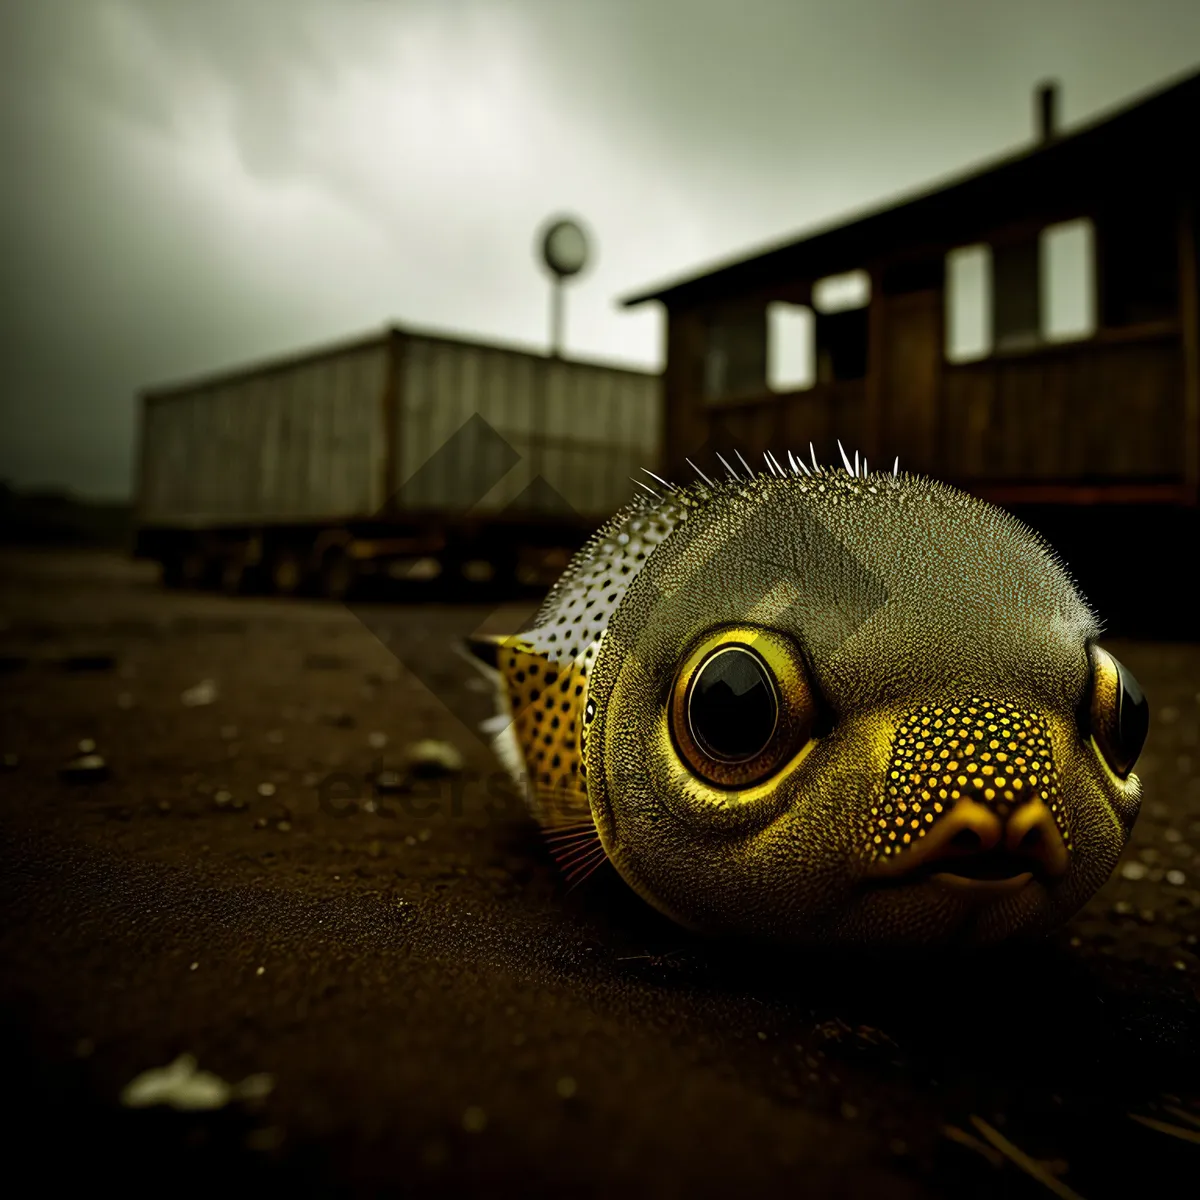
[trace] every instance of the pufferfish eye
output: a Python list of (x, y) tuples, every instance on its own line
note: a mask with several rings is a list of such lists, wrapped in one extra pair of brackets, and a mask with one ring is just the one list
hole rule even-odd
[(1092, 645), (1089, 650), (1092, 672), (1091, 684), (1084, 715), (1084, 732), (1090, 734), (1113, 773), (1123, 779), (1128, 776), (1141, 752), (1148, 732), (1149, 710), (1145, 696), (1131, 672), (1112, 655), (1098, 646)]
[(677, 749), (691, 772), (721, 788), (744, 788), (771, 775), (811, 738), (817, 709), (802, 661), (789, 640), (771, 631), (747, 627), (710, 632), (687, 656), (676, 674), (671, 697), (671, 727)]

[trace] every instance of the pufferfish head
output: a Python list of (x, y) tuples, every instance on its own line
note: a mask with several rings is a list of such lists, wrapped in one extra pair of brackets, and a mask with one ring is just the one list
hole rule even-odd
[(664, 914), (695, 930), (795, 944), (835, 944), (887, 948), (983, 943), (1046, 932), (1076, 911), (1109, 878), (1137, 816), (1140, 784), (1131, 772), (1147, 733), (1148, 706), (1132, 674), (1097, 643), (1100, 625), (1058, 557), (1035, 533), (1004, 511), (940, 483), (909, 475), (781, 469), (663, 490), (616, 516), (576, 557), (529, 629), (497, 650), (518, 765), (524, 767), (536, 811), (575, 847), (611, 863), (627, 883)]

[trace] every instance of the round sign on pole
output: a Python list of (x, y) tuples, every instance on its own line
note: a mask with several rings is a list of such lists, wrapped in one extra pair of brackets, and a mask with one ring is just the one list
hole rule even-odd
[(589, 243), (585, 230), (578, 221), (570, 218), (561, 217), (551, 220), (544, 229), (541, 247), (543, 260), (548, 269), (560, 279), (575, 275), (582, 271), (588, 263)]

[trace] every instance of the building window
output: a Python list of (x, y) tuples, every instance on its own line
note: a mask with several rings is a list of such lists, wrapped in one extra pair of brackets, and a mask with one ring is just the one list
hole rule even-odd
[(815, 319), (816, 377), (820, 383), (862, 379), (866, 376), (868, 363), (868, 307), (870, 296), (870, 279), (865, 271), (858, 270), (817, 280), (813, 288)]
[(1082, 218), (1046, 227), (1041, 234), (1041, 303), (1043, 335), (1048, 342), (1090, 337), (1096, 330), (1095, 237), (1093, 223), (1088, 219)]
[(1100, 256), (1100, 302), (1102, 323), (1107, 327), (1120, 327), (1174, 320), (1178, 314), (1178, 257), (1176, 215), (1170, 207), (1163, 204), (1129, 202), (1110, 210), (1100, 221), (1098, 236)]
[(986, 357), (992, 349), (991, 332), (991, 250), (985, 243), (957, 248), (946, 255), (945, 327), (946, 337), (945, 354), (950, 362), (972, 361)]
[(764, 393), (767, 386), (767, 316), (765, 304), (751, 307), (727, 309), (712, 315), (707, 324), (704, 360), (704, 390), (706, 402), (717, 403), (723, 400)]
[(774, 392), (787, 392), (806, 389), (812, 386), (814, 379), (814, 314), (807, 306), (775, 301), (767, 306), (768, 342), (767, 383)]
[(828, 314), (866, 307), (870, 299), (870, 278), (865, 270), (857, 270), (822, 278), (813, 285), (813, 302), (817, 312)]
[(1040, 237), (1031, 237), (992, 246), (992, 343), (995, 350), (1001, 351), (1027, 348), (1038, 344), (1041, 338)]

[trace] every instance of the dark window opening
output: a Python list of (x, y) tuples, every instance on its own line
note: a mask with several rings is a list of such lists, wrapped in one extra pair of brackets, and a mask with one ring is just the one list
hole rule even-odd
[(1101, 320), (1109, 328), (1172, 320), (1178, 313), (1178, 273), (1176, 220), (1174, 212), (1162, 206), (1129, 206), (1107, 213), (1098, 223), (1097, 235), (1100, 246), (1100, 286)]
[(865, 378), (867, 372), (868, 352), (868, 308), (863, 307), (830, 313), (817, 312), (815, 318), (817, 380), (822, 383)]
[(997, 350), (1016, 349), (1038, 344), (1041, 336), (1040, 289), (1039, 265), (1040, 252), (1039, 237), (992, 246), (992, 345)]
[(704, 386), (705, 398), (712, 402), (725, 398), (765, 392), (767, 384), (767, 313), (764, 305), (752, 308), (727, 310), (713, 316), (708, 323), (705, 356)]

